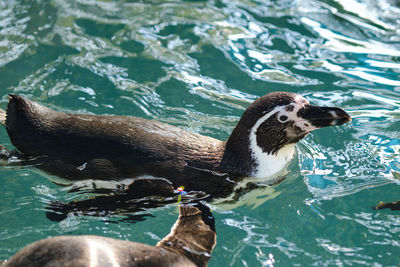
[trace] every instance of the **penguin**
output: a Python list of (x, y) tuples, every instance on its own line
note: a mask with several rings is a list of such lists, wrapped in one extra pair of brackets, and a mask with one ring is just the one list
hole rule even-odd
[(207, 263), (211, 257), (211, 253), (216, 243), (215, 222), (208, 207), (200, 204), (197, 207), (188, 205), (179, 205), (179, 218), (173, 226), (170, 233), (160, 241), (154, 247), (146, 244), (93, 235), (71, 236), (58, 236), (45, 239), (30, 244), (23, 248), (8, 260), (4, 261), (2, 266), (7, 267), (12, 267), (29, 266), (33, 267), (60, 266), (71, 266), (116, 267), (155, 266), (159, 267), (168, 266), (207, 266)]
[(382, 201), (377, 205), (373, 207), (371, 208), (375, 210), (387, 209), (396, 210), (400, 210), (400, 199), (399, 201), (389, 202), (382, 202)]
[(181, 129), (165, 123), (131, 116), (112, 116), (64, 113), (53, 110), (17, 95), (10, 95), (7, 110), (0, 113), (0, 122), (4, 124), (11, 142), (31, 164), (51, 174), (70, 180), (94, 179), (99, 180), (118, 180), (134, 177), (150, 177), (165, 178), (175, 186), (184, 186), (193, 190), (216, 192), (234, 187), (235, 181), (244, 177), (262, 178), (276, 175), (289, 163), (295, 153), (295, 144), (312, 131), (323, 127), (342, 125), (352, 119), (343, 109), (336, 107), (323, 107), (311, 105), (303, 96), (289, 92), (273, 92), (256, 99), (244, 112), (238, 123), (227, 140), (223, 141)]

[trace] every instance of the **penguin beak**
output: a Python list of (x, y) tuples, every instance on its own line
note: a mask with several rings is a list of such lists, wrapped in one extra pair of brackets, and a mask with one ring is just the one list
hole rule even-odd
[(314, 129), (323, 127), (341, 125), (350, 121), (351, 121), (351, 117), (342, 109), (335, 107), (322, 107), (318, 106), (306, 105), (298, 111), (297, 115), (307, 121), (312, 125)]

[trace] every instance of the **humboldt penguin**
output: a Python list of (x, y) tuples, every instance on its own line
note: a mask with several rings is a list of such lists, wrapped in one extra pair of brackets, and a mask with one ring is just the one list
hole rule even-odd
[(216, 243), (216, 237), (214, 220), (208, 207), (200, 204), (196, 207), (188, 205), (180, 205), (179, 213), (179, 217), (168, 235), (158, 242), (155, 247), (140, 243), (99, 236), (88, 235), (76, 236), (60, 236), (52, 237), (35, 242), (23, 248), (8, 260), (4, 262), (2, 266), (7, 267), (15, 267), (28, 266), (32, 267), (69, 266), (75, 266), (110, 267), (114, 266), (125, 267), (146, 266), (150, 267), (177, 266), (206, 266), (211, 256), (211, 253)]
[(17, 95), (10, 95), (7, 110), (0, 116), (0, 120), (5, 126), (10, 139), (13, 144), (31, 164), (52, 174), (71, 180), (95, 179), (100, 180), (120, 180), (126, 178), (147, 176), (167, 179), (175, 186), (184, 186), (193, 190), (215, 192), (231, 187), (235, 180), (241, 177), (267, 177), (275, 175), (285, 167), (292, 158), (295, 150), (295, 144), (313, 130), (324, 127), (340, 125), (350, 121), (351, 117), (343, 110), (337, 107), (323, 107), (311, 105), (307, 100), (298, 94), (287, 92), (273, 92), (259, 98), (250, 104), (227, 140), (223, 141), (189, 131), (161, 122), (130, 116), (113, 116), (78, 114), (72, 114), (56, 111)]

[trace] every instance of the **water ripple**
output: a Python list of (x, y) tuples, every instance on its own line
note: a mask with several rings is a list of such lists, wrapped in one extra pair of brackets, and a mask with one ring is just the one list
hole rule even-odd
[[(398, 196), (400, 180), (400, 100), (400, 30), (400, 6), (395, 1), (349, 0), (261, 1), (257, 0), (165, 1), (83, 1), (0, 1), (0, 60), (1, 108), (5, 108), (9, 92), (22, 94), (60, 111), (97, 114), (130, 115), (159, 120), (224, 140), (228, 137), (246, 107), (257, 97), (272, 91), (290, 91), (302, 94), (313, 104), (343, 107), (353, 117), (353, 121), (343, 126), (318, 130), (308, 136), (298, 147), (299, 164), (290, 165), (291, 177), (273, 188), (275, 195), (251, 209), (242, 210), (239, 205), (229, 214), (217, 213), (222, 223), (218, 244), (210, 265), (252, 266), (293, 265), (301, 266), (358, 265), (390, 266), (398, 263), (399, 222), (395, 214), (368, 210), (379, 201), (393, 201)], [(9, 257), (23, 244), (50, 235), (87, 232), (127, 238), (134, 233), (145, 241), (148, 228), (145, 222), (136, 224), (134, 230), (121, 224), (106, 225), (103, 219), (81, 220), (77, 217), (69, 217), (60, 224), (51, 224), (41, 215), (50, 200), (72, 200), (77, 196), (48, 182), (46, 175), (32, 169), (0, 168), (3, 194), (0, 213), (3, 230), (0, 234), (3, 246), (0, 257)], [(5, 130), (1, 130), (1, 144), (12, 146)], [(162, 220), (155, 217), (148, 219), (161, 225)], [(161, 211), (159, 218), (169, 218), (168, 213)], [(303, 230), (290, 232), (296, 225)], [(168, 232), (170, 225), (159, 227)]]

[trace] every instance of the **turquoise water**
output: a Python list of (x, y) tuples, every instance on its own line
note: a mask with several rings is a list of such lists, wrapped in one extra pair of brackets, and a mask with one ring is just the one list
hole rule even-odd
[[(286, 179), (274, 186), (254, 190), (230, 205), (212, 204), (218, 238), (209, 266), (398, 266), (400, 262), (400, 212), (370, 209), (380, 201), (400, 200), (400, 4), (395, 0), (257, 1), (222, 0), (206, 1), (61, 1), (0, 1), (0, 107), (5, 109), (8, 93), (20, 94), (58, 110), (77, 113), (132, 115), (166, 122), (189, 130), (221, 139), (227, 138), (244, 110), (254, 99), (271, 91), (291, 91), (304, 95), (312, 104), (341, 106), (352, 115), (353, 121), (343, 126), (326, 128), (313, 132), (298, 145), (296, 157), (289, 166)], [(45, 214), (50, 202), (81, 199), (83, 195), (69, 190), (74, 186), (59, 186), (52, 182), (54, 178), (32, 167), (10, 167), (0, 166), (0, 259), (8, 258), (28, 243), (50, 236), (65, 234), (94, 234), (154, 244), (168, 233), (177, 216), (176, 204), (148, 210), (141, 221), (124, 220), (136, 214), (128, 211), (98, 212), (95, 216), (72, 214), (60, 222), (48, 220)], [(0, 128), (0, 144), (13, 148), (5, 130)]]

